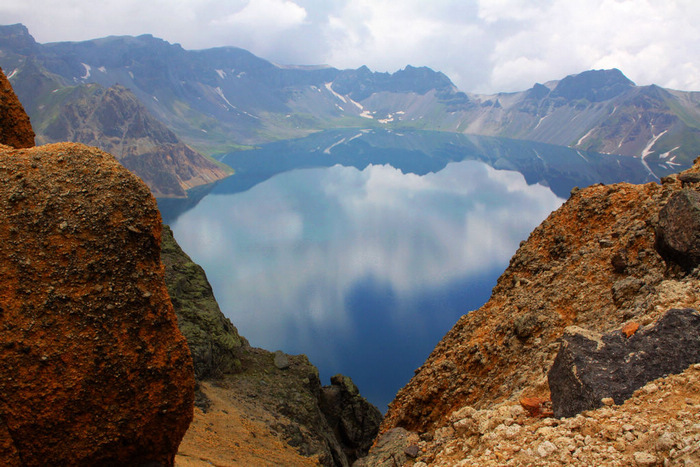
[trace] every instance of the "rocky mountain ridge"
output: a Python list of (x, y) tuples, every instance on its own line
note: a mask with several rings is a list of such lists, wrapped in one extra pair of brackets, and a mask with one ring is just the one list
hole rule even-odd
[[(657, 449), (648, 438), (636, 445), (638, 434), (616, 447), (613, 442), (624, 435), (624, 421), (641, 416), (634, 406), (642, 402), (603, 401), (600, 405), (614, 405), (613, 412), (604, 407), (583, 413), (598, 425), (616, 413), (615, 435), (585, 430), (579, 433), (596, 437), (596, 449), (578, 450), (594, 442), (577, 443), (577, 430), (566, 420), (550, 419), (549, 425), (521, 417), (524, 408), (546, 418), (548, 410), (539, 408), (553, 397), (550, 369), (560, 348), (559, 340), (570, 326), (585, 329), (588, 335), (608, 331), (633, 333), (641, 325), (651, 325), (673, 308), (698, 309), (700, 302), (700, 276), (695, 251), (698, 245), (700, 158), (690, 170), (664, 178), (661, 184), (593, 186), (572, 192), (570, 199), (542, 223), (519, 248), (493, 290), (490, 300), (481, 308), (462, 317), (392, 402), (382, 425), (383, 437), (396, 436), (395, 429), (408, 430), (405, 443), (421, 446), (412, 460), (404, 455), (405, 461), (419, 465), (498, 465), (502, 462), (556, 465), (581, 462), (629, 465), (636, 458), (654, 458), (647, 466), (678, 457), (681, 447), (688, 459), (698, 462), (698, 425), (692, 425), (700, 410), (696, 392), (681, 389), (697, 379), (697, 372), (688, 369), (679, 379), (665, 378), (656, 383), (684, 393), (688, 402), (666, 407), (662, 398), (650, 413), (668, 410), (676, 421), (667, 436), (683, 440), (682, 446), (671, 443)], [(365, 465), (381, 465), (387, 454), (381, 450), (381, 436)], [(573, 439), (559, 432), (560, 438), (545, 436), (543, 426), (564, 426)], [(513, 446), (526, 440), (531, 449)], [(542, 454), (536, 453), (536, 444), (542, 444)], [(531, 435), (541, 429), (540, 437)], [(547, 457), (556, 452), (562, 455)]]
[(47, 115), (51, 118), (38, 118), (36, 123), (40, 136), (38, 140), (39, 144), (63, 141), (73, 141), (97, 147), (112, 154), (128, 169), (143, 179), (157, 198), (186, 197), (186, 191), (195, 187), (212, 183), (229, 175), (231, 171), (226, 169), (198, 153), (185, 144), (159, 121), (155, 119), (130, 91), (118, 84), (106, 89), (99, 85), (89, 84), (61, 89), (62, 98), (60, 107), (54, 109), (42, 108), (42, 115)]
[[(120, 162), (146, 182), (157, 198), (184, 198), (188, 189), (212, 183), (229, 175), (231, 170), (212, 161), (185, 144), (170, 130), (152, 115), (148, 109), (126, 88), (116, 85), (106, 88), (98, 84), (73, 82), (47, 70), (36, 57), (29, 56), (24, 63), (21, 80), (16, 72), (8, 72), (14, 88), (28, 113), (38, 134), (37, 143), (42, 144), (66, 141), (78, 142), (98, 147), (115, 155)], [(37, 45), (30, 36), (24, 37), (25, 28), (2, 29), (7, 33), (0, 42), (16, 45), (26, 52), (37, 51)], [(2, 52), (3, 58), (16, 57), (16, 54)]]
[[(578, 149), (636, 157), (655, 162), (658, 178), (689, 166), (700, 151), (700, 93), (673, 91), (654, 86), (636, 86), (618, 70), (593, 70), (543, 84), (521, 92), (484, 95), (460, 92), (444, 74), (426, 68), (409, 66), (393, 74), (372, 72), (364, 66), (356, 70), (340, 70), (328, 67), (280, 67), (240, 49), (230, 47), (192, 51), (150, 36), (105, 38), (77, 43), (37, 44), (22, 25), (0, 26), (0, 64), (16, 79), (19, 98), (30, 108), (35, 97), (23, 92), (20, 81), (37, 82), (37, 73), (57, 77), (65, 85), (96, 83), (108, 88), (119, 83), (132, 91), (151, 113), (187, 142), (208, 154), (225, 153), (245, 145), (304, 136), (314, 131), (343, 127), (411, 128), (507, 137), (567, 146)], [(46, 94), (51, 86), (31, 86)]]

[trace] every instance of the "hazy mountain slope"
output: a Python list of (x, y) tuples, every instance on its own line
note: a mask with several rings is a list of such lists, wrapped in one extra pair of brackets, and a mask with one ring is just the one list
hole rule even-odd
[(22, 71), (39, 91), (38, 96), (29, 95), (18, 82), (16, 88), (21, 101), (31, 110), (33, 100), (43, 99), (57, 78), (67, 85), (94, 83), (107, 87), (120, 84), (130, 89), (152, 114), (190, 144), (208, 154), (225, 153), (245, 145), (299, 137), (322, 129), (352, 127), (414, 128), (516, 138), (606, 153), (639, 157), (656, 163), (657, 177), (689, 166), (700, 151), (700, 93), (673, 91), (653, 86), (637, 86), (618, 70), (593, 70), (535, 86), (522, 92), (481, 95), (461, 93), (445, 75), (425, 67), (408, 67), (395, 73), (376, 73), (363, 66), (353, 71), (324, 67), (296, 67), (275, 65), (244, 50), (230, 47), (191, 51), (149, 35), (113, 37), (73, 43), (37, 44), (22, 25), (0, 26), (0, 64), (7, 72)]
[(39, 142), (75, 141), (94, 146), (111, 153), (128, 169), (142, 178), (149, 186), (156, 197), (186, 197), (185, 190), (221, 179), (228, 175), (224, 169), (182, 143), (173, 132), (169, 130), (159, 121), (152, 117), (135, 96), (124, 87), (116, 86), (106, 89), (99, 85), (92, 84), (63, 88), (57, 91), (54, 102), (44, 104), (34, 120), (39, 133)]

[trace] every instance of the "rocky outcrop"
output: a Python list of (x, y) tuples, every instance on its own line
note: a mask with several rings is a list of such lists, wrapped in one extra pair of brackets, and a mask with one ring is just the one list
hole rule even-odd
[[(656, 230), (657, 242), (657, 249), (667, 259), (688, 270), (695, 268), (700, 262), (700, 192), (690, 188), (686, 188), (674, 194), (659, 213), (659, 222)], [(686, 183), (699, 183), (700, 180), (685, 176)]]
[[(241, 371), (210, 383), (206, 381), (201, 384), (202, 391), (211, 401), (206, 411), (196, 407), (193, 427), (185, 437), (180, 453), (181, 457), (206, 459), (211, 462), (226, 465), (250, 456), (257, 457), (258, 461), (249, 461), (249, 465), (267, 465), (268, 459), (277, 459), (277, 465), (301, 465), (295, 456), (285, 455), (282, 461), (279, 446), (268, 439), (271, 434), (293, 448), (297, 455), (316, 465), (333, 466), (349, 466), (357, 457), (366, 453), (377, 432), (381, 415), (378, 410), (361, 397), (356, 387), (349, 378), (337, 374), (330, 386), (321, 386), (318, 371), (304, 355), (287, 355), (280, 351), (274, 352), (246, 346), (240, 353)], [(255, 433), (253, 439), (240, 433), (234, 421), (239, 418), (250, 421), (245, 430)], [(207, 450), (204, 446), (223, 446), (221, 450)], [(213, 432), (211, 426), (219, 427)], [(233, 439), (237, 445), (230, 446)]]
[(241, 370), (239, 355), (243, 347), (249, 346), (247, 340), (239, 335), (238, 330), (220, 310), (203, 269), (197, 264), (182, 250), (173, 237), (172, 230), (164, 224), (162, 236), (161, 258), (165, 267), (165, 280), (177, 319), (178, 325), (186, 339), (193, 358), (196, 379), (220, 378), (225, 375)]
[(331, 378), (331, 385), (322, 387), (320, 397), (320, 408), (344, 451), (349, 463), (352, 463), (359, 458), (366, 456), (378, 432), (382, 417), (381, 411), (361, 397), (359, 390), (350, 377), (338, 374)]
[[(634, 331), (634, 322), (646, 326), (656, 322), (668, 309), (698, 308), (698, 267), (679, 267), (677, 257), (668, 256), (659, 237), (661, 219), (672, 218), (679, 229), (692, 210), (692, 202), (679, 209), (671, 201), (681, 197), (688, 199), (687, 190), (697, 193), (700, 188), (700, 159), (683, 174), (666, 177), (662, 184), (593, 186), (574, 192), (568, 201), (532, 232), (516, 253), (484, 306), (462, 317), (443, 339), (391, 404), (381, 429), (384, 433), (398, 426), (417, 432), (423, 441), (419, 461), (431, 462), (437, 459), (459, 459), (458, 454), (443, 457), (443, 449), (468, 449), (469, 444), (457, 428), (455, 415), (462, 410), (490, 411), (504, 404), (519, 405), (521, 400), (534, 397), (546, 402), (550, 397), (547, 374), (559, 349), (559, 341), (568, 326), (577, 326), (592, 334), (616, 330), (621, 340), (623, 329), (630, 342), (645, 334), (646, 327)], [(485, 436), (504, 437), (510, 422), (504, 422), (503, 433), (495, 433), (497, 426), (483, 426), (474, 437), (484, 443)]]
[(191, 420), (194, 382), (191, 356), (177, 325), (165, 284), (160, 256), (161, 222), (156, 203), (145, 184), (122, 167), (111, 155), (79, 144), (62, 143), (22, 150), (0, 149), (0, 394), (0, 457), (6, 465), (172, 465), (177, 448)]
[(34, 141), (35, 135), (30, 123), (29, 119), (2, 70), (0, 68), (0, 117), (0, 144), (4, 144), (16, 148), (28, 148), (34, 146)]
[[(272, 460), (281, 465), (297, 465), (316, 461), (328, 466), (349, 466), (356, 459), (366, 454), (377, 433), (382, 416), (378, 409), (364, 399), (350, 377), (334, 375), (330, 386), (321, 386), (318, 371), (303, 355), (289, 355), (279, 350), (274, 352), (251, 347), (219, 308), (203, 270), (184, 253), (175, 240), (169, 227), (164, 225), (161, 256), (165, 267), (165, 279), (178, 320), (178, 324), (190, 347), (197, 379), (197, 405), (192, 429), (186, 434), (180, 456), (208, 459), (216, 463), (227, 464), (235, 460), (243, 464), (256, 465), (261, 459)], [(259, 425), (246, 427), (254, 434), (254, 439), (243, 439), (242, 428), (236, 425), (238, 418), (259, 421)], [(231, 446), (217, 451), (204, 450), (204, 445)], [(297, 452), (294, 456), (284, 452), (290, 446)], [(279, 439), (288, 444), (286, 448), (279, 448)], [(277, 443), (269, 439), (270, 433), (276, 435)], [(218, 427), (215, 433), (209, 428), (213, 425)], [(232, 440), (239, 444), (231, 447)]]
[(390, 430), (384, 433), (377, 439), (370, 455), (358, 460), (352, 467), (393, 467), (397, 465), (403, 466), (410, 460), (416, 458), (419, 452), (418, 444), (420, 440), (418, 436), (414, 433), (399, 427)]
[(692, 364), (700, 362), (700, 313), (691, 309), (671, 309), (655, 323), (628, 336), (619, 331), (604, 334), (592, 333), (576, 327), (567, 328), (562, 339), (562, 345), (548, 374), (548, 379), (554, 416), (558, 418), (573, 416), (583, 411), (603, 407), (605, 398), (611, 398), (615, 404), (621, 404), (646, 383), (663, 376), (682, 372)]

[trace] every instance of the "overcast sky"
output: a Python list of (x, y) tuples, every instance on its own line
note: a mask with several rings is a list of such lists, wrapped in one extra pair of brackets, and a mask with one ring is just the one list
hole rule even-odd
[(339, 68), (356, 68), (365, 64), (373, 70), (393, 72), (408, 65), (431, 67), (448, 75), (461, 90), (481, 93), (524, 90), (539, 82), (557, 79), (589, 69), (618, 68), (637, 84), (655, 84), (676, 89), (700, 91), (700, 1), (693, 0), (90, 0), (3, 0), (0, 4), (0, 24), (24, 23), (38, 42), (82, 40), (111, 35), (136, 35), (148, 33), (189, 49), (230, 45), (244, 48), (261, 57), (280, 64), (326, 64)]

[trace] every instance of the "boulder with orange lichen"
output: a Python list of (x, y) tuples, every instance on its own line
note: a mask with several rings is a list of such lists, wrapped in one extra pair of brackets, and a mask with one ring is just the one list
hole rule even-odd
[(161, 219), (154, 199), (144, 183), (121, 166), (111, 155), (80, 144), (62, 143), (20, 150), (0, 146), (0, 394), (0, 457), (9, 465), (170, 465), (192, 417), (194, 384), (192, 362), (185, 340), (179, 331), (164, 281), (160, 257)]
[(34, 141), (35, 135), (31, 126), (29, 118), (14, 92), (8, 80), (0, 68), (0, 144), (4, 144), (16, 148), (28, 148), (34, 146)]

